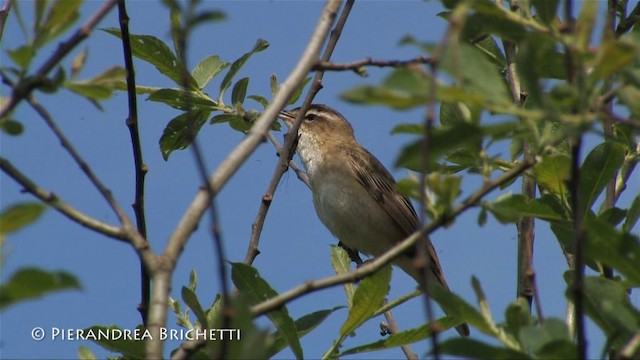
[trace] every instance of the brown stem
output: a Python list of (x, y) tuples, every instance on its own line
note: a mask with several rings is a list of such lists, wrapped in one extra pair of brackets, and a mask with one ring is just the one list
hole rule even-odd
[[(130, 135), (132, 146), (134, 161), (135, 183), (135, 199), (132, 207), (135, 214), (138, 232), (145, 238), (147, 238), (146, 222), (144, 201), (145, 177), (148, 169), (143, 160), (138, 124), (138, 117), (136, 91), (135, 72), (133, 64), (129, 30), (129, 18), (126, 9), (126, 5), (124, 0), (119, 0), (118, 4), (119, 20), (125, 66), (127, 73), (126, 83), (127, 85), (127, 95), (129, 112), (126, 122)], [(150, 296), (150, 276), (145, 266), (141, 262), (140, 266), (141, 282), (141, 299), (138, 306), (138, 310), (142, 318), (143, 325), (147, 326), (147, 314), (149, 306)]]

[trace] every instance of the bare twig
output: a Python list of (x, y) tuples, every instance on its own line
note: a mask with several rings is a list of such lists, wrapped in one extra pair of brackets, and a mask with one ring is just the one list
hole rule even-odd
[[(160, 260), (170, 269), (174, 266), (180, 254), (190, 235), (197, 227), (212, 198), (218, 193), (263, 140), (280, 111), (295, 89), (317, 60), (319, 50), (327, 35), (340, 3), (329, 1), (326, 5), (320, 20), (300, 60), (285, 82), (280, 86), (280, 90), (274, 98), (272, 103), (254, 124), (248, 135), (224, 160), (208, 180), (209, 188), (199, 190), (171, 236)], [(167, 302), (170, 284), (170, 272), (161, 272), (154, 278), (155, 282), (153, 298), (161, 301), (152, 301), (149, 313), (149, 327), (152, 334), (159, 333), (160, 327), (166, 324), (167, 314)], [(161, 346), (153, 351), (159, 358), (162, 354), (162, 350)]]
[[(331, 23), (339, 5), (332, 1), (327, 3), (320, 21), (301, 59), (287, 79), (281, 86), (272, 103), (254, 124), (248, 135), (224, 160), (209, 179), (210, 184), (215, 196), (261, 142), (269, 131), (271, 124), (275, 121), (280, 110), (284, 105), (296, 87), (300, 83), (316, 61), (319, 50), (330, 28)], [(206, 209), (210, 195), (205, 189), (200, 189), (174, 231), (165, 250), (165, 255), (174, 262), (178, 258), (189, 235), (195, 230), (200, 219)]]
[(128, 242), (127, 236), (123, 229), (103, 222), (89, 216), (71, 206), (62, 200), (55, 194), (44, 189), (36, 184), (25, 175), (12, 165), (10, 161), (0, 156), (0, 169), (12, 178), (23, 187), (25, 191), (33, 195), (45, 203), (51, 206), (63, 215), (75, 222), (87, 228), (117, 240)]
[[(98, 190), (118, 217), (122, 224), (121, 232), (124, 239), (128, 240), (136, 250), (138, 255), (144, 262), (146, 266), (153, 268), (156, 264), (156, 259), (150, 248), (148, 243), (135, 228), (130, 220), (112, 195), (110, 190), (106, 188), (72, 145), (57, 125), (46, 109), (33, 98), (29, 97), (26, 99), (29, 103), (44, 120), (67, 151), (92, 183)], [(5, 81), (9, 80), (4, 78)]]
[[(384, 312), (384, 316), (387, 323), (385, 327), (385, 332), (391, 335), (399, 332), (397, 324), (390, 310)], [(401, 349), (405, 355), (408, 360), (417, 360), (418, 358), (415, 352), (413, 352), (410, 346), (405, 344), (401, 346)], [(385, 299), (385, 305), (388, 303)]]
[[(301, 181), (310, 188), (310, 185), (308, 177), (305, 171), (298, 166), (294, 161), (289, 161), (289, 167), (293, 170), (300, 181)], [(279, 156), (280, 156), (281, 146), (277, 139), (275, 137), (271, 131), (267, 136), (269, 140), (274, 146)]]
[(528, 282), (531, 287), (532, 295), (538, 317), (539, 322), (540, 324), (544, 323), (545, 319), (543, 312), (540, 298), (538, 289), (535, 278), (535, 272), (532, 267), (527, 271), (526, 275), (528, 278)]
[(37, 71), (34, 75), (29, 77), (30, 80), (26, 80), (14, 86), (11, 96), (7, 99), (4, 105), (0, 110), (0, 118), (3, 118), (11, 112), (19, 102), (28, 97), (32, 90), (41, 84), (41, 79), (47, 75), (63, 58), (83, 40), (88, 37), (92, 30), (98, 23), (116, 4), (118, 0), (107, 0), (96, 13), (67, 40), (59, 44), (57, 49)]
[(11, 5), (12, 1), (8, 0), (3, 6), (0, 10), (0, 40), (2, 39), (4, 27), (6, 22), (6, 19), (8, 15), (11, 8)]
[[(260, 252), (258, 248), (259, 238), (269, 207), (273, 197), (268, 190), (262, 198), (262, 202), (255, 220), (252, 226), (252, 231), (249, 244), (244, 262), (247, 264), (252, 264), (255, 259)], [(288, 166), (293, 169), (296, 174), (298, 179), (310, 187), (309, 181), (306, 173), (301, 169), (294, 162), (290, 160)], [(279, 156), (280, 156), (281, 146), (273, 134), (274, 133), (268, 132), (267, 137), (277, 150)]]
[[(262, 197), (260, 207), (257, 215), (252, 227), (252, 231), (245, 261), (246, 263), (251, 264), (260, 251), (258, 246), (260, 237), (269, 207), (281, 178), (287, 170), (293, 154), (293, 147), (297, 136), (293, 135), (287, 137), (279, 151), (279, 160), (275, 167), (271, 180), (265, 193)], [(289, 134), (297, 134), (302, 119), (307, 109), (311, 104), (315, 96), (322, 86), (322, 77), (325, 72), (320, 70), (316, 72), (311, 88), (306, 96), (297, 118), (295, 122), (289, 131)], [(331, 37), (323, 55), (323, 60), (327, 61), (331, 55), (346, 19), (345, 13), (347, 16), (351, 7), (348, 3), (343, 10), (340, 19), (331, 33)]]
[[(582, 223), (584, 218), (583, 199), (579, 195), (579, 187), (581, 180), (581, 173), (580, 168), (582, 144), (582, 135), (579, 134), (570, 139), (571, 163), (569, 186), (573, 226), (573, 239), (572, 243), (574, 260), (574, 276), (571, 286), (571, 291), (575, 308), (575, 334), (577, 338), (578, 358), (586, 360), (587, 349), (585, 333), (584, 302), (584, 282), (585, 260), (584, 246), (586, 235)], [(579, 59), (573, 48), (565, 43), (565, 63), (567, 75), (567, 82), (579, 89), (583, 89), (583, 71), (578, 64)], [(573, 0), (565, 0), (565, 21), (571, 34), (576, 30), (573, 17)], [(585, 108), (581, 98), (571, 110), (573, 114), (582, 114)], [(584, 99), (584, 94), (579, 96)]]
[[(611, 38), (615, 36), (616, 11), (618, 3), (618, 0), (609, 0), (607, 6), (607, 17), (604, 25), (603, 40), (607, 38)], [(617, 172), (614, 176), (607, 184), (605, 191), (605, 198), (602, 206), (601, 211), (608, 209), (613, 208), (615, 204), (615, 193), (616, 179), (618, 175)], [(613, 135), (613, 124), (610, 118), (606, 117), (603, 120), (603, 130), (606, 137), (611, 138)], [(614, 78), (612, 77), (606, 79), (602, 91), (603, 95), (612, 90)], [(603, 273), (606, 278), (613, 279), (613, 269), (607, 264), (603, 264)], [(609, 101), (604, 105), (608, 110), (613, 111), (613, 102)]]
[[(125, 66), (127, 73), (127, 93), (129, 113), (126, 122), (130, 135), (132, 146), (134, 161), (135, 183), (135, 199), (132, 205), (135, 215), (138, 232), (145, 238), (147, 238), (144, 199), (145, 181), (145, 176), (148, 170), (147, 166), (143, 160), (142, 150), (138, 126), (138, 117), (136, 91), (135, 72), (133, 64), (132, 53), (128, 26), (129, 21), (124, 0), (119, 0), (118, 5), (119, 19)], [(142, 322), (146, 327), (147, 321), (147, 312), (149, 307), (150, 291), (150, 278), (145, 266), (141, 262), (140, 266), (141, 280), (141, 298), (138, 308), (142, 318)]]
[(313, 67), (313, 70), (332, 71), (357, 71), (366, 66), (383, 67), (405, 67), (420, 64), (432, 64), (432, 59), (423, 56), (419, 56), (415, 58), (406, 60), (376, 60), (368, 57), (364, 59), (347, 63), (336, 63), (325, 61), (320, 62)]
[[(437, 75), (439, 68), (439, 64), (443, 57), (448, 46), (456, 46), (456, 38), (464, 23), (466, 15), (466, 6), (460, 5), (451, 14), (448, 27), (432, 56), (429, 65), (430, 74), (429, 89), (429, 96), (426, 100), (427, 104), (426, 114), (424, 120), (424, 131), (420, 151), (420, 175), (419, 180), (420, 208), (419, 215), (420, 223), (424, 225), (426, 221), (426, 177), (430, 170), (428, 158), (431, 148), (431, 136), (436, 117), (437, 91)], [(430, 277), (428, 273), (432, 270), (431, 257), (427, 251), (427, 246), (422, 244), (429, 244), (430, 240), (426, 234), (419, 245), (415, 248), (419, 261), (415, 264), (419, 267), (420, 281), (419, 285), (424, 295), (424, 304), (431, 335), (432, 354), (435, 360), (440, 358), (438, 339), (439, 330), (435, 326), (435, 318), (430, 296), (431, 292)], [(464, 324), (457, 329), (462, 334), (468, 334), (468, 325)]]
[[(534, 293), (534, 289), (533, 278), (528, 276), (529, 273), (533, 274), (533, 248), (535, 236), (535, 219), (532, 217), (521, 217), (517, 223), (518, 240), (517, 259), (517, 297), (522, 297), (527, 300), (530, 312)], [(517, 45), (511, 41), (503, 40), (507, 65), (506, 70), (506, 78), (511, 94), (513, 103), (521, 108), (524, 103), (524, 99), (522, 85), (516, 67)], [(530, 177), (523, 177), (521, 187), (523, 196), (528, 199), (534, 199), (536, 194), (536, 182), (534, 178)], [(523, 157), (530, 160), (532, 155), (528, 139), (524, 138), (522, 141), (522, 147)], [(510, 11), (518, 12), (522, 14), (522, 10), (516, 1), (510, 1)]]

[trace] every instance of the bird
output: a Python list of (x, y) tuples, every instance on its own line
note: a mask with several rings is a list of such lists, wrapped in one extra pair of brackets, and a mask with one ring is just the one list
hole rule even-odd
[[(314, 207), (320, 220), (339, 241), (348, 248), (374, 257), (379, 256), (420, 228), (420, 224), (415, 210), (410, 201), (396, 190), (395, 181), (390, 173), (378, 159), (356, 141), (353, 128), (347, 119), (339, 112), (323, 104), (311, 104), (306, 112), (299, 128), (296, 149), (306, 171), (312, 193)], [(427, 253), (430, 259), (430, 278), (434, 279), (445, 289), (450, 291), (437, 255), (431, 242), (427, 236), (425, 244)], [(395, 258), (394, 264), (421, 284), (421, 275), (414, 265), (414, 261), (417, 251), (413, 250)], [(280, 111), (279, 117), (290, 128), (300, 112), (300, 108)], [(455, 328), (461, 336), (469, 336), (468, 324), (461, 324)]]

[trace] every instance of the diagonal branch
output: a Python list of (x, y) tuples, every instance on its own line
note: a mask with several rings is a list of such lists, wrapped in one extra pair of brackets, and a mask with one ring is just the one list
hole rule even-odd
[(432, 232), (448, 223), (455, 218), (472, 207), (476, 206), (485, 196), (500, 186), (510, 181), (535, 165), (536, 161), (532, 159), (531, 161), (524, 161), (494, 180), (485, 183), (452, 211), (448, 216), (439, 218), (429, 224), (425, 225), (382, 255), (366, 263), (352, 272), (307, 282), (289, 290), (279, 295), (254, 306), (251, 309), (253, 316), (259, 316), (281, 307), (287, 303), (304, 295), (323, 289), (351, 282), (355, 282), (375, 272), (382, 267), (388, 264), (406, 251), (414, 247), (416, 243)]
[(336, 63), (325, 61), (324, 60), (320, 62), (313, 67), (313, 70), (332, 71), (353, 71), (360, 73), (361, 69), (368, 66), (381, 67), (405, 67), (413, 65), (426, 64), (430, 64), (433, 62), (431, 58), (419, 56), (412, 59), (404, 60), (376, 60), (369, 57), (364, 59), (347, 63)]
[(189, 236), (196, 228), (209, 203), (210, 198), (218, 193), (263, 140), (268, 132), (273, 122), (275, 122), (279, 111), (285, 106), (287, 101), (297, 86), (304, 78), (316, 61), (321, 46), (329, 31), (330, 26), (339, 6), (339, 2), (329, 1), (324, 9), (323, 14), (300, 60), (285, 82), (280, 86), (280, 90), (274, 98), (272, 103), (254, 124), (246, 138), (232, 151), (218, 167), (209, 180), (212, 194), (203, 189), (199, 190), (174, 231), (165, 250), (165, 254), (169, 261), (176, 261)]
[[(279, 149), (279, 159), (267, 189), (263, 196), (257, 216), (252, 228), (252, 232), (245, 262), (251, 264), (259, 252), (258, 245), (261, 234), (268, 210), (278, 185), (283, 175), (287, 170), (293, 154), (294, 148), (294, 144), (297, 140), (295, 135), (286, 136), (283, 146)], [(311, 88), (307, 94), (299, 112), (298, 117), (287, 134), (297, 134), (301, 122), (307, 109), (311, 104), (315, 96), (322, 86), (323, 70), (317, 70)], [(332, 55), (353, 3), (353, 1), (348, 1), (341, 13), (341, 15), (336, 25), (332, 31), (330, 39), (322, 57), (322, 61), (328, 61)]]
[(0, 169), (12, 178), (23, 187), (25, 191), (33, 195), (43, 202), (51, 206), (63, 215), (75, 222), (87, 228), (117, 240), (127, 241), (127, 236), (122, 229), (98, 220), (83, 213), (62, 200), (55, 194), (46, 190), (35, 183), (19, 170), (12, 165), (10, 161), (0, 156)]

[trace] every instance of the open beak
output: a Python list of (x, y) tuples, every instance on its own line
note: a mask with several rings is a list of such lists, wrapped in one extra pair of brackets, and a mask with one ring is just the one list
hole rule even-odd
[(291, 113), (287, 111), (283, 110), (279, 113), (278, 117), (284, 121), (286, 125), (290, 128), (295, 120), (295, 116)]

